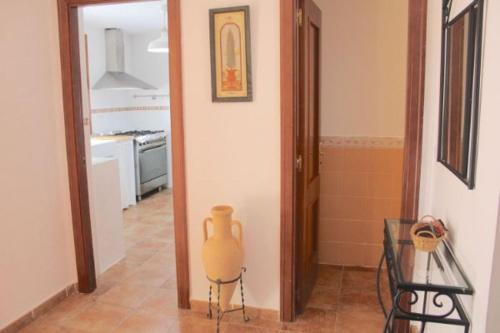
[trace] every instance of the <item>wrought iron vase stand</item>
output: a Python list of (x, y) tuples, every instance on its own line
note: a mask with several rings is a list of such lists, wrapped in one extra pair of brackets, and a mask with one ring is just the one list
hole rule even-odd
[[(220, 332), (220, 322), (223, 318), (224, 314), (237, 311), (242, 311), (243, 319), (247, 323), (250, 319), (246, 314), (244, 299), (244, 292), (242, 275), (246, 272), (246, 268), (242, 266), (241, 274), (236, 278), (231, 280), (225, 281), (219, 280), (214, 280), (207, 276), (207, 279), (212, 283), (217, 284), (217, 316), (216, 318), (217, 322), (216, 331), (218, 333)], [(221, 311), (220, 304), (220, 293), (221, 285), (234, 283), (239, 281), (240, 285), (241, 298), (242, 306), (237, 308)], [(208, 313), (207, 316), (209, 319), (213, 319), (212, 304), (212, 284), (210, 284), (209, 291)]]

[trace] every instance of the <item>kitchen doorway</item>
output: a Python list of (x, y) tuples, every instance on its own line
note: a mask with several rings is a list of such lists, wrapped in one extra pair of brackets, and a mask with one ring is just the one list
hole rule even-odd
[(177, 294), (179, 308), (189, 308), (189, 277), (187, 249), (182, 108), (179, 1), (73, 0), (59, 0), (61, 51), (68, 160), (79, 291), (85, 293), (94, 292), (111, 301), (120, 299), (120, 289), (136, 289), (139, 294), (155, 288), (164, 288)]

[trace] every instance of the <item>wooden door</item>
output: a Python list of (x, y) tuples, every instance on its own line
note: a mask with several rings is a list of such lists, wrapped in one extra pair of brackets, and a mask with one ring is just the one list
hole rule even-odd
[(301, 0), (299, 14), (299, 80), (298, 84), (299, 94), (297, 121), (296, 154), (297, 159), (296, 182), (296, 216), (297, 220), (296, 241), (297, 260), (296, 265), (296, 308), (298, 313), (303, 312), (310, 296), (316, 280), (318, 268), (318, 230), (319, 208), (319, 163), (320, 81), (319, 75), (320, 71), (320, 46), (321, 12), (312, 0)]

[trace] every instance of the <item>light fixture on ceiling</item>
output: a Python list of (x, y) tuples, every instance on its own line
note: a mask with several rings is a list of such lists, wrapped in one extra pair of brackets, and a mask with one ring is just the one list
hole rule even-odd
[(160, 38), (156, 39), (149, 43), (148, 48), (148, 52), (157, 53), (167, 53), (169, 52), (168, 43), (168, 37), (166, 23), (167, 23), (167, 19), (166, 15), (167, 7), (166, 3), (162, 3), (162, 12), (163, 16), (162, 23), (162, 28)]

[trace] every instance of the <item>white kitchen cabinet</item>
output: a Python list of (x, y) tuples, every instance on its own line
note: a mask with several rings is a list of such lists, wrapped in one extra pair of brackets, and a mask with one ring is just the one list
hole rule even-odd
[(123, 224), (123, 215), (121, 207), (120, 182), (119, 171), (119, 161), (115, 158), (92, 158), (92, 195), (93, 203), (92, 234), (96, 273), (101, 274), (125, 256), (125, 246)]
[(122, 209), (125, 209), (132, 205), (136, 204), (135, 168), (134, 153), (134, 142), (132, 136), (129, 139), (121, 137), (115, 140), (94, 138), (91, 141), (91, 145), (92, 157), (116, 158), (118, 160), (119, 168), (120, 189), (121, 197), (121, 203)]
[(119, 156), (120, 174), (122, 191), (121, 191), (123, 207), (121, 208), (126, 208), (132, 205), (136, 205), (136, 185), (134, 149), (134, 144), (133, 140), (129, 140), (125, 141), (118, 141), (119, 151)]

